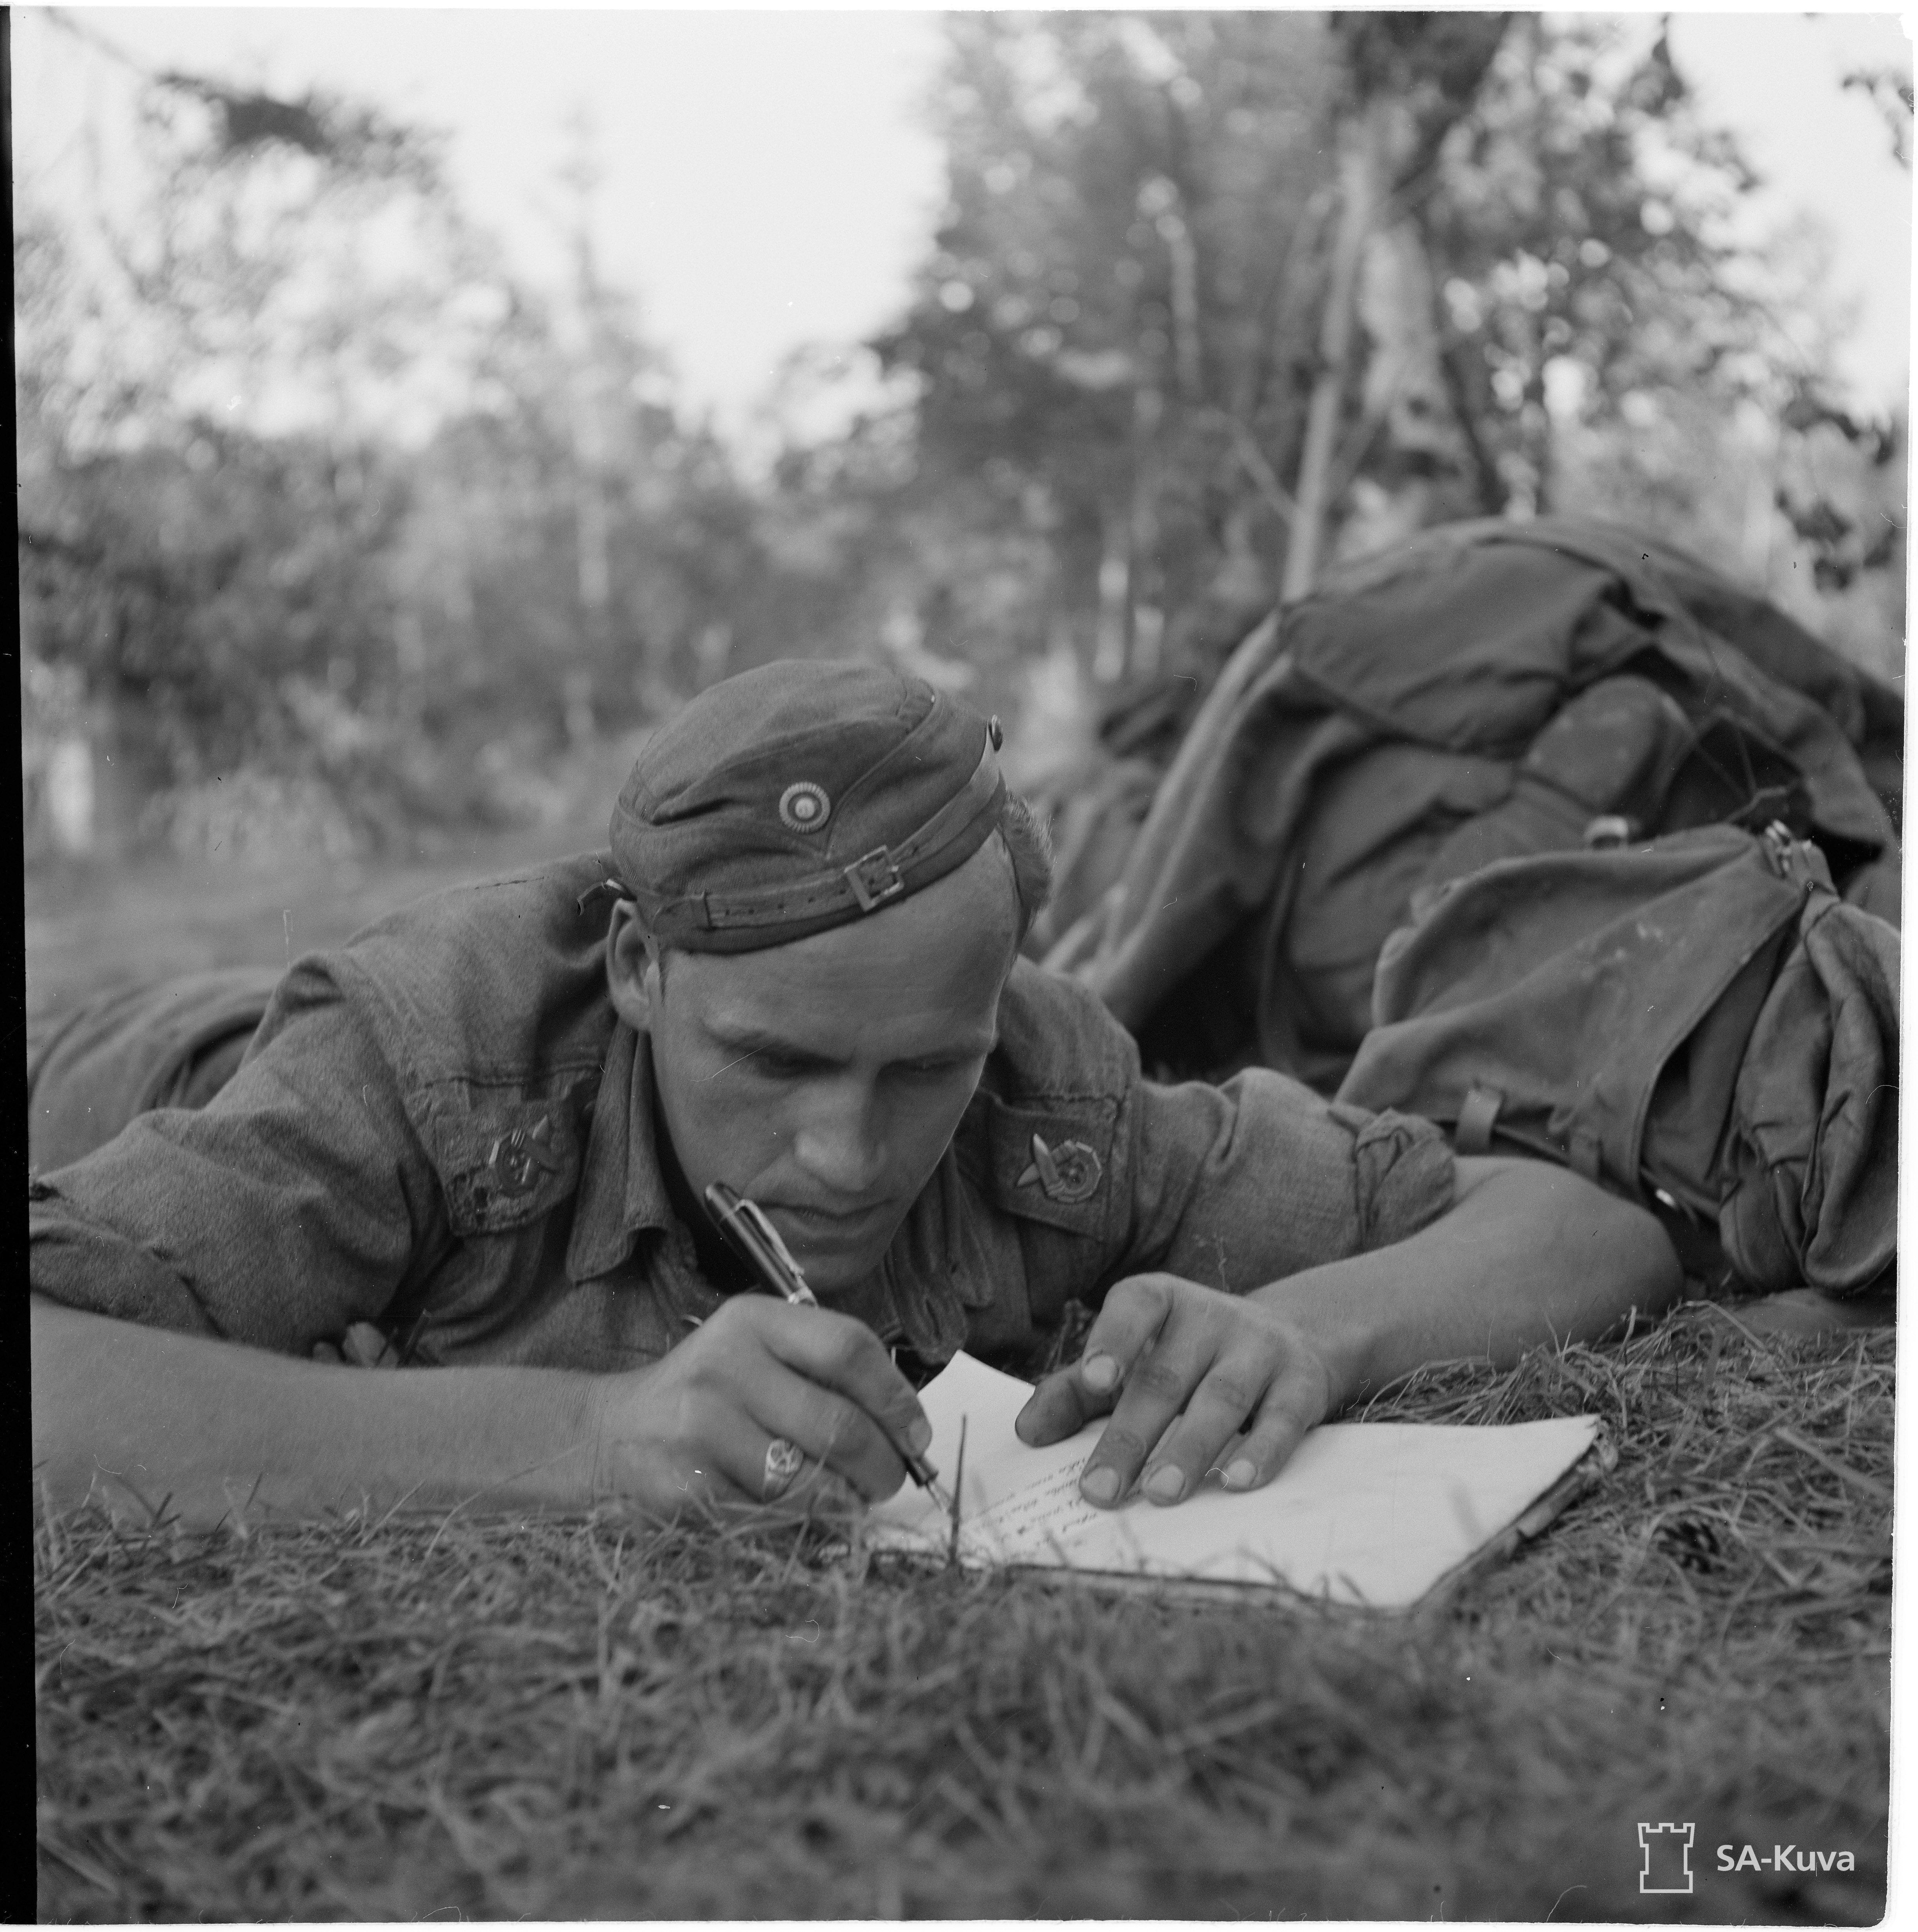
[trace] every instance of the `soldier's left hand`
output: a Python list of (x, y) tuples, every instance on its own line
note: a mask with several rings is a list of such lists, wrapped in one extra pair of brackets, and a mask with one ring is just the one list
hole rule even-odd
[(1113, 1286), (1088, 1335), (1081, 1359), (1041, 1383), (1017, 1420), (1017, 1432), (1036, 1445), (1063, 1439), (1102, 1413), (1112, 1416), (1087, 1462), (1080, 1485), (1088, 1502), (1111, 1507), (1139, 1486), (1151, 1501), (1170, 1504), (1192, 1492), (1216, 1467), (1227, 1490), (1250, 1489), (1269, 1480), (1332, 1405), (1332, 1374), (1299, 1326), (1271, 1307), (1166, 1274), (1133, 1276)]

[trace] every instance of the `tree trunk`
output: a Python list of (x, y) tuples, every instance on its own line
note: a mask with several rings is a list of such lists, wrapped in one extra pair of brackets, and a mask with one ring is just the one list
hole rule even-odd
[(1315, 578), (1330, 509), (1330, 482), (1350, 355), (1359, 266), (1377, 212), (1380, 184), (1378, 109), (1375, 106), (1348, 127), (1340, 163), (1341, 208), (1320, 335), (1317, 375), (1310, 403), (1281, 590), (1281, 600), (1288, 602), (1308, 594)]
[(1164, 411), (1164, 399), (1155, 385), (1141, 386), (1134, 397), (1133, 484), (1128, 532), (1128, 615), (1125, 670), (1128, 675), (1149, 675), (1158, 671), (1164, 622), (1164, 586), (1159, 565), (1158, 494), (1161, 484), (1160, 429)]
[(1281, 596), (1287, 602), (1307, 594), (1315, 580), (1332, 512), (1347, 481), (1337, 475), (1336, 450), (1356, 324), (1361, 265), (1383, 211), (1435, 164), (1446, 134), (1470, 108), (1507, 28), (1503, 14), (1424, 15), (1373, 13), (1334, 15), (1332, 25), (1358, 105), (1341, 126), (1338, 226), (1320, 325), (1318, 368), (1308, 412)]
[(1108, 504), (1103, 509), (1101, 553), (1098, 574), (1098, 604), (1095, 647), (1092, 668), (1094, 681), (1104, 685), (1115, 682), (1124, 675), (1128, 656), (1131, 596), (1129, 549), (1130, 500), (1122, 509)]

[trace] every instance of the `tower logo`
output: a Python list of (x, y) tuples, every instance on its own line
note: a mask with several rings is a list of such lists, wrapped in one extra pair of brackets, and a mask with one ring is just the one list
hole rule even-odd
[(1636, 1826), (1644, 1862), (1639, 1880), (1641, 1894), (1691, 1894), (1695, 1882), (1689, 1859), (1695, 1832), (1694, 1823), (1641, 1822)]

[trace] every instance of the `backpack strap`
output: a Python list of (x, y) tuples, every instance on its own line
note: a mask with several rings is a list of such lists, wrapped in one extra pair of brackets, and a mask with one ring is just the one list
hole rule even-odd
[(1479, 1156), (1489, 1152), (1492, 1132), (1505, 1099), (1503, 1094), (1494, 1087), (1474, 1083), (1461, 1103), (1454, 1135), (1455, 1151), (1467, 1156)]

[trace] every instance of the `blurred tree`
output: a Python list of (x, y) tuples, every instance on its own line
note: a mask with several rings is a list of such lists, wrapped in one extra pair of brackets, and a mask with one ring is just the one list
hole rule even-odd
[[(1288, 600), (1311, 590), (1335, 490), (1334, 456), (1347, 406), (1347, 377), (1361, 274), (1368, 254), (1377, 255), (1375, 229), (1423, 188), (1449, 133), (1471, 107), (1506, 30), (1503, 14), (1335, 14), (1330, 22), (1338, 55), (1339, 214), (1320, 310), (1317, 360), (1281, 590)], [(1382, 415), (1399, 400), (1396, 380), (1389, 387), (1374, 382), (1368, 402), (1382, 396), (1384, 407), (1368, 406), (1357, 428), (1352, 461), (1362, 460)], [(1389, 317), (1377, 334), (1403, 334), (1403, 321)]]
[(1625, 395), (1716, 392), (1722, 402), (1749, 392), (1784, 344), (1747, 258), (1726, 232), (1734, 203), (1755, 180), (1731, 138), (1704, 125), (1660, 35), (1641, 54), (1614, 21), (1527, 18), (1508, 36), (1473, 111), (1448, 142), (1422, 193), (1407, 197), (1406, 215), (1428, 257), (1439, 365), (1479, 512), (1554, 508), (1554, 423), (1567, 416), (1615, 418)]
[[(352, 104), (312, 94), (290, 101), (170, 72), (142, 76), (136, 96), (138, 206), (51, 213), (23, 194), (16, 230), (23, 631), (35, 673), (79, 676), (115, 829), (211, 839), (230, 818), (209, 799), (289, 800), (295, 838), (319, 828), (331, 845), (402, 838), (420, 821), (562, 807), (553, 761), (655, 714), (724, 668), (732, 605), (751, 594), (759, 552), (751, 509), (714, 437), (679, 422), (669, 374), (642, 338), (630, 298), (602, 283), (592, 254), (589, 158), (575, 170), (575, 276), (556, 299), (522, 287), (448, 194), (430, 139)], [(265, 803), (241, 831), (268, 838)]]
[[(1755, 252), (1731, 221), (1752, 178), (1733, 143), (1702, 122), (1655, 29), (1612, 18), (1267, 13), (955, 14), (934, 110), (948, 146), (948, 201), (901, 317), (865, 352), (796, 356), (774, 410), (781, 446), (752, 483), (710, 428), (686, 421), (633, 297), (606, 280), (593, 247), (597, 178), (586, 128), (565, 177), (573, 271), (565, 288), (535, 293), (462, 215), (428, 135), (337, 97), (278, 98), (200, 75), (141, 73), (131, 101), (139, 198), (49, 208), (17, 187), (14, 253), (24, 686), (49, 746), (90, 732), (130, 799), (163, 794), (154, 821), (199, 837), (245, 772), (273, 778), (327, 840), (396, 837), (422, 817), (559, 810), (562, 766), (596, 756), (727, 670), (811, 650), (878, 655), (1010, 711), (1040, 659), (1056, 695), (1089, 676), (1107, 684), (1132, 749), (1170, 742), (1230, 644), (1318, 566), (1444, 516), (1582, 508), (1655, 518), (1883, 669), (1902, 630), (1903, 424), (1861, 421), (1838, 401), (1814, 302), (1816, 256)], [(1888, 116), (1909, 107), (1866, 80)]]
[(670, 405), (670, 382), (618, 292), (594, 284), (589, 302), (565, 312), (517, 290), (480, 362), (476, 405), (448, 419), (413, 462), (415, 501), (397, 568), (403, 588), (403, 640), (424, 735), (469, 770), (481, 746), (526, 766), (657, 716), (725, 669), (733, 654), (730, 632), (761, 567), (751, 506), (711, 432), (684, 424)]
[(1863, 67), (1847, 73), (1841, 85), (1848, 91), (1859, 91), (1873, 104), (1884, 122), (1895, 160), (1908, 170), (1911, 164), (1911, 137), (1915, 95), (1909, 65), (1900, 70), (1882, 64)]
[(257, 765), (308, 800), (331, 843), (397, 825), (412, 806), (416, 763), (400, 754), (393, 586), (384, 569), (407, 512), (406, 466), (390, 431), (424, 400), (403, 379), (426, 342), (457, 332), (457, 301), (477, 252), (441, 186), (430, 142), (364, 109), (316, 95), (289, 103), (171, 72), (141, 77), (133, 136), (139, 203), (52, 212), (16, 189), (16, 354), (23, 663), (79, 677), (111, 834), (128, 836), (160, 794), (148, 829), (166, 830), (169, 803)]
[(121, 446), (198, 415), (220, 415), (230, 428), (388, 435), (421, 426), (457, 391), (475, 332), (459, 296), (495, 269), (487, 240), (467, 224), (442, 174), (437, 137), (395, 123), (365, 105), (317, 92), (285, 100), (202, 76), (145, 70), (73, 16), (54, 9), (51, 18), (133, 77), (124, 143), (131, 200), (89, 170), (90, 206), (61, 205), (64, 338), (37, 342), (39, 362), (63, 381), (55, 416), (72, 446)]
[[(893, 435), (902, 519), (919, 532), (897, 580), (919, 634), (953, 633), (969, 656), (1070, 647), (1100, 680), (1207, 671), (1253, 615), (1310, 581), (1320, 548), (1349, 555), (1444, 517), (1579, 508), (1644, 514), (1733, 567), (1788, 548), (1793, 534), (1772, 502), (1797, 458), (1725, 440), (1755, 408), (1789, 440), (1812, 415), (1832, 430), (1811, 280), (1741, 240), (1734, 219), (1754, 178), (1732, 139), (1704, 122), (1656, 29), (1606, 17), (1258, 14), (958, 16), (934, 110), (949, 146), (948, 204), (907, 313), (874, 344), (888, 370), (918, 386)], [(1889, 567), (1882, 540), (1827, 560), (1824, 575)], [(1022, 587), (988, 619), (980, 598), (1009, 574)]]
[(306, 437), (259, 440), (205, 422), (184, 442), (77, 458), (61, 465), (52, 501), (43, 488), (22, 521), (22, 612), (25, 656), (77, 674), (94, 710), (100, 752), (118, 768), (109, 791), (130, 816), (154, 791), (207, 783), (250, 761), (334, 785), (375, 826), (406, 803), (407, 764), (378, 722), (394, 712), (391, 587), (377, 567), (405, 514), (405, 482), (378, 449), (327, 448)]
[[(1038, 536), (1046, 562), (1026, 600), (1028, 645), (1068, 641), (1105, 677), (1164, 662), (1173, 614), (1191, 631), (1230, 632), (1273, 592), (1309, 387), (1318, 254), (1332, 206), (1325, 104), (1336, 61), (1323, 17), (1270, 14), (956, 16), (937, 109), (949, 148), (949, 204), (908, 314), (877, 346), (886, 367), (919, 379), (913, 488), (920, 501), (943, 500), (969, 530), (996, 527), (1008, 546)], [(949, 577), (936, 592), (963, 608), (968, 584)]]
[(1737, 226), (1740, 202), (1757, 182), (1734, 139), (1705, 123), (1659, 32), (1648, 44), (1618, 20), (1530, 18), (1514, 25), (1473, 106), (1442, 151), (1426, 191), (1407, 196), (1400, 244), (1430, 302), (1424, 356), (1442, 387), (1443, 404), (1387, 439), (1371, 472), (1374, 513), (1347, 532), (1352, 542), (1374, 542), (1431, 515), (1580, 509), (1652, 522), (1767, 592), (1875, 671), (1895, 668), (1903, 621), (1902, 424), (1858, 420), (1833, 400), (1833, 330), (1819, 303), (1830, 267), (1816, 237), (1785, 235), (1758, 251)]
[[(274, 436), (169, 392), (175, 366), (163, 354), (142, 361), (137, 338), (152, 308), (112, 298), (75, 270), (60, 230), (29, 206), (16, 231), (22, 674), (38, 665), (78, 676), (85, 694), (109, 836), (128, 836), (153, 793), (208, 784), (250, 760), (351, 797), (368, 826), (393, 819), (406, 794), (404, 765), (388, 766), (381, 720), (393, 715), (392, 593), (379, 568), (405, 515), (406, 480), (391, 451), (367, 436), (292, 429)], [(137, 345), (124, 360), (113, 354), (122, 327)]]

